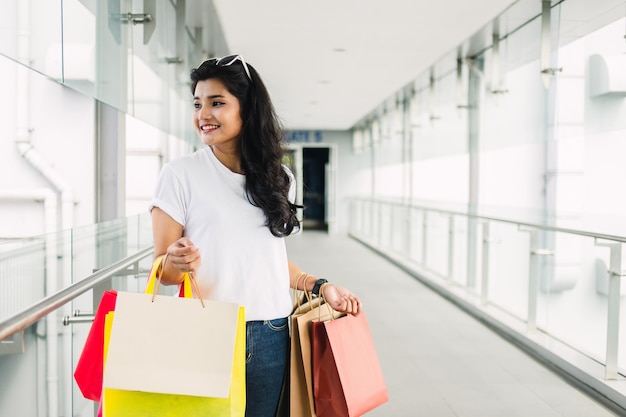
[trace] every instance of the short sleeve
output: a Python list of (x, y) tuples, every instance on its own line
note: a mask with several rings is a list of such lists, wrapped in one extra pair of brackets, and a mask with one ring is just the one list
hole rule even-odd
[(184, 189), (179, 178), (177, 177), (176, 173), (170, 164), (165, 164), (162, 169), (159, 176), (153, 197), (150, 203), (149, 210), (155, 207), (160, 208), (174, 220), (183, 226), (185, 225), (186, 211), (187, 206)]

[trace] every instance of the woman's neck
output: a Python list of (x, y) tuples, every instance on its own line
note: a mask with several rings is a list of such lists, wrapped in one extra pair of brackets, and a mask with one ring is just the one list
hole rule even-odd
[(227, 168), (231, 171), (238, 174), (244, 174), (243, 170), (241, 166), (241, 157), (239, 149), (235, 148), (219, 146), (211, 146), (213, 152), (217, 159)]

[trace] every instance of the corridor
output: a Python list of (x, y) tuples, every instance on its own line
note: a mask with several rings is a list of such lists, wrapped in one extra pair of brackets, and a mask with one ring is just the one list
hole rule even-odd
[(372, 417), (602, 417), (616, 415), (585, 395), (514, 346), (403, 271), (351, 238), (311, 231), (287, 238), (290, 259), (306, 271), (348, 288), (360, 296), (366, 311), (389, 392), (389, 402), (367, 414)]

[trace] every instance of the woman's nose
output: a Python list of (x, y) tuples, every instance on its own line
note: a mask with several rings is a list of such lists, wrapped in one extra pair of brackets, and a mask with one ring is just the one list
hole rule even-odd
[(212, 113), (211, 110), (210, 106), (204, 105), (203, 105), (199, 111), (198, 114), (198, 118), (201, 119), (206, 119), (210, 117)]

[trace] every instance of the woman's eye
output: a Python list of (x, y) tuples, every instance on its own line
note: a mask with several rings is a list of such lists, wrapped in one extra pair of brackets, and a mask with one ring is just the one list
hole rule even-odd
[(216, 102), (218, 101), (214, 102), (211, 104), (215, 107), (225, 104), (222, 102)]
[(193, 103), (194, 108), (196, 109), (200, 109), (201, 107), (200, 103)]

